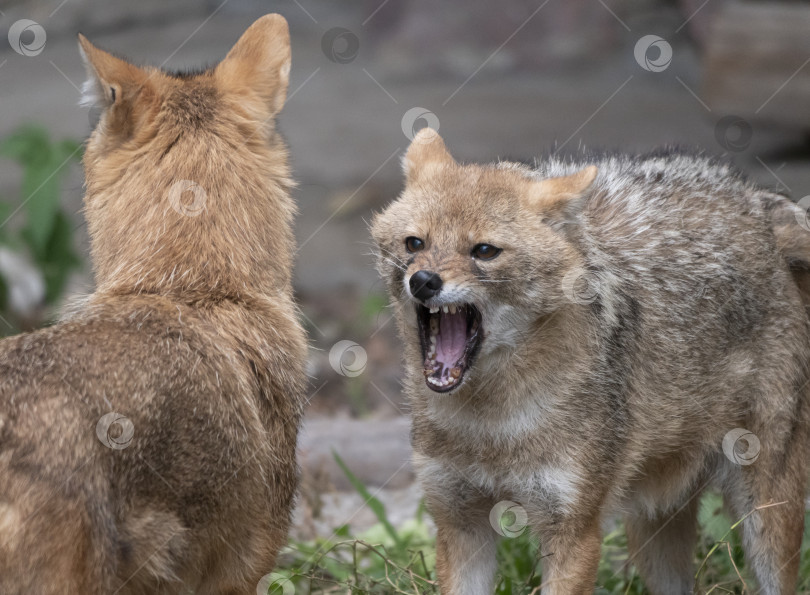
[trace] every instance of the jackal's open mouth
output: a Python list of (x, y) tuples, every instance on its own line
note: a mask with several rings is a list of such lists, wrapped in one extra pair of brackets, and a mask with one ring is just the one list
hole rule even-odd
[(426, 383), (429, 388), (437, 392), (447, 392), (460, 385), (466, 372), (476, 355), (481, 342), (481, 315), (478, 309), (470, 304), (456, 304), (431, 309), (421, 305), (416, 305), (416, 310)]

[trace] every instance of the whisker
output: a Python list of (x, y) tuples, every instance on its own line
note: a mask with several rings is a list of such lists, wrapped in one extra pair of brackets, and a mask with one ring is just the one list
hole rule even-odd
[(407, 263), (402, 260), (389, 250), (385, 250), (387, 249), (381, 247), (380, 250), (386, 254), (386, 255), (395, 260), (402, 265), (402, 266), (407, 267)]
[(382, 259), (390, 263), (401, 271), (406, 272), (406, 267), (402, 265), (387, 257), (382, 256)]

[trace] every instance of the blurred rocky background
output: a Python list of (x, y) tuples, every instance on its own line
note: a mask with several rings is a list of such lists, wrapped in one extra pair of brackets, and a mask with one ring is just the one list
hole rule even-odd
[(367, 225), (371, 214), (395, 197), (401, 186), (399, 162), (413, 132), (427, 123), (438, 125), (451, 150), (462, 160), (529, 159), (554, 151), (573, 153), (584, 147), (643, 151), (665, 144), (691, 145), (730, 159), (752, 177), (799, 200), (810, 193), (808, 130), (810, 123), (810, 2), (736, 2), (729, 0), (443, 0), (361, 0), (353, 2), (318, 0), (138, 0), (0, 0), (0, 247), (0, 333), (8, 334), (46, 324), (70, 296), (93, 291), (86, 232), (81, 213), (80, 143), (91, 130), (92, 114), (77, 104), (84, 73), (75, 42), (79, 30), (102, 47), (136, 61), (174, 68), (216, 63), (257, 16), (278, 11), (291, 22), (293, 59), (289, 99), (278, 121), (291, 147), (299, 207), (296, 288), (311, 339), (311, 401), (301, 445), (306, 478), (296, 527), (301, 537), (330, 530), (345, 521), (361, 526), (375, 521), (333, 459), (332, 450), (387, 503), (393, 520), (411, 517), (419, 499), (409, 462), (407, 407), (400, 394), (401, 356), (383, 289), (375, 274)]

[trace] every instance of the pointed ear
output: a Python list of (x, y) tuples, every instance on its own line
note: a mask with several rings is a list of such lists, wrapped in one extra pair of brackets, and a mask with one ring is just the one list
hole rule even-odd
[(446, 148), (443, 140), (436, 131), (427, 127), (421, 129), (413, 139), (403, 159), (403, 168), (407, 181), (412, 181), (422, 175), (443, 167), (457, 164)]
[(216, 67), (215, 75), (222, 88), (249, 97), (255, 97), (263, 104), (269, 107), (270, 117), (280, 111), (286, 98), (291, 62), (290, 36), (287, 21), (279, 14), (268, 14), (255, 21), (240, 38), (220, 64)]
[(557, 227), (572, 221), (582, 206), (588, 190), (593, 183), (598, 173), (598, 167), (591, 165), (571, 175), (530, 182), (528, 192), (528, 200), (532, 208), (540, 210), (547, 215), (553, 227)]
[(88, 107), (108, 107), (132, 99), (134, 95), (144, 84), (149, 76), (145, 71), (94, 46), (80, 33), (78, 37), (79, 49), (87, 71), (87, 79), (82, 87), (82, 96), (79, 104)]

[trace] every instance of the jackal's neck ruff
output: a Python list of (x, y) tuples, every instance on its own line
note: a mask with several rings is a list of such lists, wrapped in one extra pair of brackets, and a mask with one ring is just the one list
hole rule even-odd
[(287, 24), (260, 22), (249, 29), (220, 65), (198, 73), (169, 74), (157, 69), (135, 67), (81, 40), (90, 77), (85, 87), (86, 102), (102, 105), (102, 119), (88, 142), (85, 158), (87, 186), (85, 204), (99, 295), (142, 293), (163, 295), (186, 303), (210, 303), (224, 300), (243, 301), (289, 293), (293, 240), (290, 222), (295, 210), (288, 193), (292, 183), (284, 144), (272, 121), (283, 103), (287, 88), (290, 58)]

